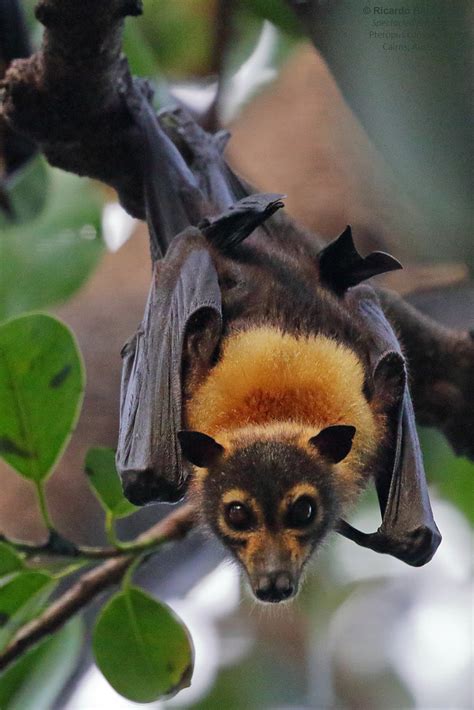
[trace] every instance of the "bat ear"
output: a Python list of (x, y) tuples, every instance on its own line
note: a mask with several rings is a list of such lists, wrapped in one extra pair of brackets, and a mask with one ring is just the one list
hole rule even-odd
[(318, 256), (321, 282), (338, 295), (343, 295), (348, 288), (352, 287), (373, 276), (402, 268), (400, 262), (385, 252), (377, 251), (370, 253), (367, 257), (363, 257), (358, 253), (353, 240), (351, 228), (349, 225), (343, 233), (320, 252)]
[(211, 437), (201, 432), (182, 430), (177, 434), (183, 455), (189, 462), (199, 467), (207, 468), (214, 464), (220, 456), (224, 453), (225, 449)]
[(315, 448), (322, 457), (331, 463), (338, 463), (344, 459), (351, 451), (353, 439), (356, 432), (356, 427), (348, 425), (334, 425), (324, 429), (317, 435), (309, 439), (309, 444)]

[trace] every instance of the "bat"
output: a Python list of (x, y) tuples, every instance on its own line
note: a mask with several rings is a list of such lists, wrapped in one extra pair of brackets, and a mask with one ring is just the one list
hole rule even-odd
[[(201, 518), (240, 563), (258, 600), (276, 603), (296, 595), (304, 566), (324, 538), (333, 530), (363, 546), (419, 567), (431, 559), (441, 540), (430, 505), (407, 373), (407, 361), (395, 331), (404, 330), (392, 297), (362, 282), (377, 274), (400, 268), (398, 260), (380, 251), (362, 257), (356, 249), (350, 227), (323, 249), (317, 238), (296, 226), (282, 211), (282, 195), (256, 193), (229, 168), (222, 155), (228, 134), (207, 135), (181, 108), (155, 116), (144, 90), (128, 106), (141, 132), (145, 198), (153, 266), (152, 281), (142, 323), (122, 352), (123, 362), (117, 466), (127, 498), (139, 506), (155, 501), (176, 502), (186, 495), (193, 499)], [(361, 492), (374, 482), (383, 520), (376, 533), (356, 531), (345, 519)], [(445, 335), (431, 321), (410, 310), (410, 328), (415, 321), (421, 338), (432, 338), (432, 351), (443, 348)]]

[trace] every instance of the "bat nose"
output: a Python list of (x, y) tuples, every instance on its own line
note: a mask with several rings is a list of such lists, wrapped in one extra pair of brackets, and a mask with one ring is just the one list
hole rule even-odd
[(255, 594), (260, 601), (276, 603), (285, 600), (292, 596), (295, 590), (295, 586), (290, 575), (286, 572), (280, 571), (275, 573), (263, 574), (257, 579), (255, 590)]

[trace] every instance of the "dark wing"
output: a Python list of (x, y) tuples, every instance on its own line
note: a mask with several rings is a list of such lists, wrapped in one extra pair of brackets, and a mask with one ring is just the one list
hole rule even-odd
[[(152, 282), (143, 320), (137, 333), (124, 348), (121, 392), (120, 425), (116, 461), (126, 497), (138, 506), (156, 500), (174, 502), (184, 495), (188, 470), (182, 459), (177, 433), (182, 427), (183, 390), (186, 382), (199, 380), (210, 368), (222, 331), (221, 295), (216, 271), (211, 254), (212, 247), (224, 252), (243, 240), (282, 205), (278, 194), (245, 196), (237, 202), (228, 181), (228, 171), (222, 157), (222, 137), (210, 136), (179, 112), (165, 113), (159, 121), (152, 109), (145, 84), (142, 95), (136, 95), (130, 103), (132, 116), (141, 130), (146, 211), (150, 235), (153, 266)], [(195, 174), (164, 129), (170, 120), (175, 129), (179, 117), (177, 141), (186, 142), (187, 152), (193, 151)], [(191, 226), (199, 222), (202, 230)]]
[(143, 319), (137, 333), (124, 347), (121, 390), (120, 423), (116, 462), (126, 496), (138, 506), (156, 500), (172, 502), (180, 499), (184, 494), (187, 474), (175, 433), (181, 428), (183, 358), (187, 348), (192, 348), (193, 365), (198, 369), (210, 366), (210, 358), (219, 341), (221, 329), (221, 299), (217, 276), (209, 251), (208, 243), (200, 231), (190, 226), (200, 221), (206, 215), (206, 201), (191, 170), (158, 119), (150, 103), (150, 93), (145, 82), (138, 93), (127, 97), (130, 114), (140, 130), (146, 212), (149, 230), (153, 268), (152, 281)]
[(195, 177), (179, 151), (162, 126), (150, 102), (152, 97), (148, 84), (137, 84), (137, 90), (126, 95), (127, 104), (133, 120), (139, 129), (140, 141), (138, 148), (141, 154), (143, 172), (144, 198), (150, 237), (151, 254), (154, 261), (165, 254), (172, 239), (190, 225), (196, 225), (205, 214), (205, 199), (199, 188)]
[(371, 534), (362, 533), (344, 521), (340, 521), (337, 531), (359, 544), (379, 552), (390, 554), (411, 565), (421, 566), (431, 559), (441, 541), (441, 537), (433, 518), (408, 384), (405, 363), (397, 338), (383, 311), (375, 292), (370, 287), (359, 287), (348, 292), (347, 296), (372, 342), (371, 361), (373, 376), (374, 396), (388, 399), (391, 403), (389, 419), (392, 424), (393, 453), (385, 468), (377, 474), (376, 485), (382, 516), (382, 524), (376, 532)]
[(221, 331), (221, 297), (216, 273), (205, 237), (196, 229), (190, 228), (174, 239), (162, 261), (155, 264), (152, 282), (143, 320), (138, 332), (124, 347), (121, 393), (120, 428), (116, 459), (117, 466), (127, 498), (139, 506), (155, 500), (178, 501), (184, 493), (187, 473), (182, 460), (176, 433), (182, 426), (181, 416), (182, 402), (182, 363), (186, 348), (192, 348), (192, 364), (194, 368), (209, 369), (212, 355), (219, 342)]

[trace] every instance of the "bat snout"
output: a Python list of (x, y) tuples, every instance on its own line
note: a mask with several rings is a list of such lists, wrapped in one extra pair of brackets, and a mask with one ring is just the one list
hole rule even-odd
[(257, 598), (263, 602), (277, 603), (288, 599), (296, 594), (297, 585), (291, 574), (286, 571), (278, 571), (276, 572), (265, 573), (258, 576), (253, 585), (253, 590)]

